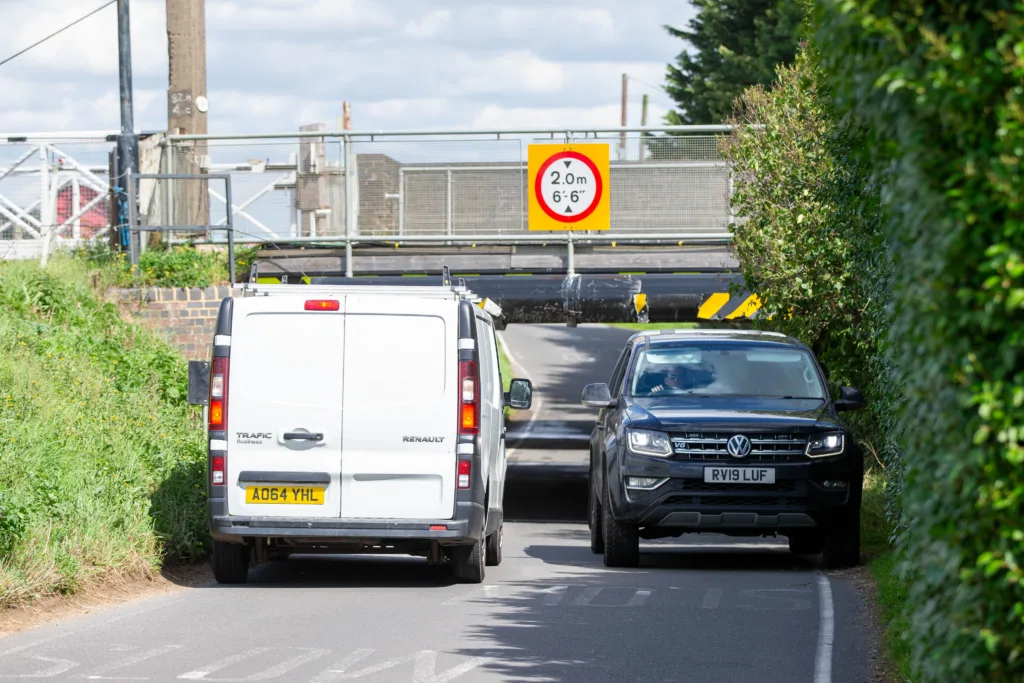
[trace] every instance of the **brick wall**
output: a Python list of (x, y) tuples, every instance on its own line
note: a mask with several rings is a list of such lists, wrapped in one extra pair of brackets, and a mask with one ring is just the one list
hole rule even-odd
[(152, 330), (176, 346), (191, 360), (202, 360), (208, 357), (220, 304), (223, 298), (232, 296), (231, 288), (226, 285), (206, 288), (151, 288), (139, 290), (123, 290), (119, 292), (121, 308), (129, 319)]

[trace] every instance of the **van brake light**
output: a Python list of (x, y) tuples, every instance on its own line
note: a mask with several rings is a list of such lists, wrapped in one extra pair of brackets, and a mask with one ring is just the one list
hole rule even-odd
[(340, 301), (336, 299), (325, 299), (323, 300), (306, 300), (304, 308), (308, 311), (340, 311)]
[(458, 460), (457, 481), (457, 489), (469, 489), (470, 487), (471, 462), (467, 460)]

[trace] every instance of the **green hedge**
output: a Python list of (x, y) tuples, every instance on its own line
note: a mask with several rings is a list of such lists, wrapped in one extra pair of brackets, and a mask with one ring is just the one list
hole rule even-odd
[(873, 131), (860, 153), (875, 166), (885, 189), (885, 231), (894, 261), (892, 330), (895, 365), (907, 397), (902, 409), (906, 470), (902, 575), (907, 583), (908, 630), (905, 635), (915, 679), (935, 683), (1020, 682), (1024, 676), (1024, 472), (1021, 432), (1024, 422), (1024, 49), (1024, 7), (1019, 0), (819, 0), (814, 19), (833, 98), (841, 114)]
[(779, 66), (775, 83), (769, 88), (748, 88), (738, 100), (733, 132), (720, 145), (734, 172), (733, 210), (740, 218), (733, 230), (735, 247), (747, 289), (757, 293), (762, 303), (756, 326), (777, 329), (809, 344), (825, 365), (835, 392), (843, 384), (864, 390), (869, 409), (848, 415), (860, 440), (891, 463), (897, 462), (891, 412), (898, 395), (884, 364), (880, 342), (885, 325), (884, 307), (888, 299), (889, 264), (882, 245), (878, 193), (867, 166), (856, 162), (850, 152), (863, 144), (864, 133), (847, 122), (839, 121), (821, 90), (824, 79), (811, 47), (803, 47), (792, 66)]

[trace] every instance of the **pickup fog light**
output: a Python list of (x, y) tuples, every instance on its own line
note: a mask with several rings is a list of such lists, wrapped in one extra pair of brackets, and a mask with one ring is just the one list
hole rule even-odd
[(840, 432), (815, 435), (810, 438), (807, 445), (806, 454), (811, 457), (818, 457), (831, 456), (840, 454), (844, 451), (845, 441), (845, 436)]
[(827, 489), (846, 489), (846, 481), (838, 480), (824, 480), (824, 487)]
[(672, 456), (672, 447), (668, 435), (662, 432), (637, 429), (627, 429), (628, 449), (635, 454), (662, 457)]
[(626, 488), (631, 489), (651, 490), (656, 488), (667, 480), (663, 478), (647, 477), (631, 477), (626, 477)]

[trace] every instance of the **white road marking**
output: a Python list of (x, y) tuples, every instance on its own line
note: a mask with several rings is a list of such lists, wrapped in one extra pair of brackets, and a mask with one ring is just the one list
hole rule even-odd
[(332, 650), (319, 648), (291, 647), (282, 647), (283, 650), (306, 650), (303, 653), (289, 659), (265, 670), (241, 679), (215, 679), (218, 680), (239, 680), (246, 681), (267, 680), (275, 678), (301, 666), (329, 654)]
[(50, 678), (64, 673), (77, 666), (77, 662), (70, 660), (39, 656), (33, 656), (29, 658), (53, 664), (53, 666), (34, 673), (26, 674), (0, 674), (0, 678), (26, 679), (43, 678)]
[[(94, 674), (84, 677), (93, 680), (146, 680), (146, 677), (111, 677), (104, 675), (115, 670), (133, 665), (173, 651), (185, 647), (182, 645), (167, 645), (150, 649), (130, 656), (96, 670)], [(111, 648), (120, 650), (125, 652), (128, 648)]]
[[(617, 587), (610, 587), (592, 586), (586, 588), (574, 599), (572, 604), (578, 606), (588, 606), (611, 607), (620, 605), (592, 605), (592, 601), (606, 588), (619, 588)], [(629, 601), (620, 606), (631, 607), (635, 607), (642, 606), (651, 595), (653, 591), (645, 589), (633, 589), (634, 592)]]
[(705, 591), (700, 608), (707, 609), (715, 609), (719, 606), (722, 595), (722, 589), (718, 588), (709, 588)]
[(252, 648), (220, 660), (202, 669), (191, 671), (178, 676), (177, 679), (192, 680), (204, 680), (210, 674), (236, 663), (272, 649), (268, 647), (261, 647), (259, 648)]
[(413, 683), (447, 683), (492, 660), (486, 657), (474, 657), (440, 674), (435, 673), (436, 667), (437, 651), (421, 651), (418, 655), (416, 660), (413, 677)]
[(340, 678), (335, 674), (345, 674), (348, 668), (370, 656), (375, 651), (372, 649), (357, 649), (335, 664), (333, 668), (323, 672), (312, 681), (312, 683), (330, 683)]
[(347, 661), (360, 653), (359, 659), (365, 659), (364, 650), (358, 650), (345, 661), (344, 668), (326, 671), (315, 679), (314, 683), (325, 683), (332, 681), (358, 679), (408, 663), (414, 663), (412, 683), (447, 683), (492, 660), (485, 657), (474, 657), (440, 674), (436, 673), (437, 652), (429, 650), (420, 651), (394, 659), (388, 660), (351, 673), (345, 671), (353, 661)]
[(653, 592), (651, 590), (641, 589), (637, 589), (634, 594), (626, 604), (627, 607), (638, 607), (643, 605)]
[(542, 591), (545, 595), (542, 605), (546, 606), (557, 606), (564, 596), (568, 588), (568, 585), (559, 585), (557, 586), (553, 586)]
[[(518, 367), (522, 377), (535, 384), (529, 373), (512, 352), (503, 333), (497, 330), (495, 333), (510, 364)], [(530, 436), (536, 421), (544, 408), (543, 398), (538, 393), (534, 399), (530, 418), (527, 423), (523, 433), (524, 438)], [(506, 459), (517, 451), (515, 447), (507, 448), (506, 449)]]
[(501, 585), (483, 585), (483, 586), (454, 596), (442, 602), (441, 606), (449, 606), (459, 604), (468, 601), (473, 598), (479, 597), (482, 592), (485, 599), (491, 599), (495, 597), (501, 588)]
[(816, 654), (814, 683), (831, 683), (832, 659), (832, 653), (834, 641), (834, 608), (829, 578), (823, 574), (819, 574), (818, 579), (820, 618)]

